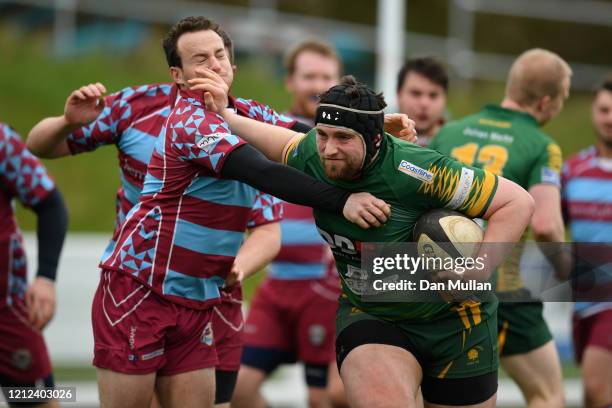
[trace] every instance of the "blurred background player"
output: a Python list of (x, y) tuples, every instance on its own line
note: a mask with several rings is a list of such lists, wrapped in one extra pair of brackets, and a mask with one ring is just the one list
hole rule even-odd
[[(541, 131), (540, 127), (560, 113), (569, 94), (571, 70), (567, 63), (556, 54), (542, 49), (532, 49), (521, 54), (512, 65), (508, 77), (505, 96), (500, 105), (488, 105), (480, 112), (444, 126), (429, 146), (464, 163), (480, 167), (516, 182), (529, 191), (537, 204), (530, 224), (534, 239), (539, 242), (564, 242), (564, 229), (561, 211), (560, 191), (561, 149), (554, 140)], [(497, 269), (497, 293), (500, 300), (498, 315), (499, 347), (502, 367), (519, 386), (530, 407), (562, 407), (564, 403), (561, 368), (554, 341), (542, 314), (543, 306), (542, 302), (516, 303), (516, 299), (526, 299), (524, 285), (521, 278), (517, 258), (510, 258)]]
[[(117, 149), (121, 180), (121, 186), (117, 194), (117, 211), (116, 228), (121, 226), (127, 213), (137, 203), (153, 148), (177, 96), (178, 88), (188, 86), (182, 78), (176, 78), (176, 82), (130, 87), (102, 98), (107, 89), (100, 83), (86, 85), (73, 92), (67, 99), (63, 116), (44, 119), (31, 130), (27, 144), (41, 157), (55, 158), (92, 151), (107, 145), (114, 145)], [(243, 323), (241, 307), (242, 290), (239, 282), (229, 288), (221, 291), (222, 303), (214, 307), (213, 326), (219, 359), (216, 373), (216, 404), (229, 404), (235, 383), (242, 349), (241, 334)], [(248, 224), (249, 234), (240, 249), (234, 263), (234, 272), (248, 277), (266, 265), (278, 252), (280, 241), (278, 222), (281, 210), (280, 201), (266, 194), (257, 193)], [(252, 100), (230, 97), (230, 107), (234, 107), (238, 113), (273, 124), (291, 128), (296, 125), (296, 121), (280, 115), (268, 107)], [(184, 30), (209, 28), (217, 33), (222, 39), (229, 62), (233, 64), (233, 45), (228, 35), (212, 21), (202, 17), (191, 17), (178, 22), (174, 35), (179, 35)], [(222, 76), (229, 88), (233, 84), (233, 69), (223, 69), (217, 59), (209, 58), (205, 65)], [(169, 43), (169, 59), (181, 57), (183, 51)], [(195, 63), (190, 61), (179, 62), (172, 60), (171, 65), (193, 70)]]
[(397, 82), (397, 102), (401, 113), (407, 114), (409, 118), (415, 121), (418, 138), (417, 143), (421, 146), (427, 146), (431, 140), (443, 125), (449, 81), (446, 69), (440, 61), (433, 57), (427, 56), (418, 58), (413, 58), (406, 61), (399, 72)]
[(343, 69), (341, 61), (336, 51), (328, 44), (319, 40), (312, 39), (295, 44), (286, 55), (284, 63), (286, 72), (285, 85), (286, 89), (292, 96), (291, 108), (285, 114), (311, 127), (314, 126), (314, 119), (320, 94), (337, 84)]
[[(261, 393), (261, 387), (266, 378), (281, 364), (303, 362), (305, 366), (305, 380), (308, 387), (308, 402), (310, 407), (329, 407), (331, 395), (340, 404), (344, 398), (342, 385), (335, 363), (335, 316), (340, 288), (340, 284), (331, 253), (328, 246), (317, 231), (311, 208), (283, 202), (284, 211), (281, 223), (281, 251), (270, 267), (267, 276), (258, 288), (249, 308), (244, 334), (245, 346), (235, 394), (231, 405), (236, 408), (265, 407), (266, 403)], [(309, 128), (313, 126), (319, 95), (338, 82), (343, 67), (336, 52), (326, 43), (314, 39), (296, 44), (288, 53), (285, 60), (287, 74), (285, 85), (293, 100), (291, 110), (287, 115), (303, 123)], [(329, 381), (332, 394), (325, 392)]]
[[(26, 148), (19, 135), (6, 124), (0, 122), (0, 387), (54, 387), (54, 381), (50, 361), (42, 332), (55, 313), (55, 281), (58, 262), (67, 227), (67, 214), (62, 197), (42, 164)], [(13, 198), (37, 214), (38, 267), (36, 279), (28, 286), (26, 260), (23, 239), (14, 215)], [(45, 406), (57, 406), (57, 402), (49, 401)]]
[[(594, 287), (605, 288), (612, 284), (612, 272), (610, 268), (610, 239), (612, 235), (612, 77), (610, 77), (597, 88), (592, 105), (592, 121), (597, 139), (595, 144), (580, 152), (569, 157), (564, 166), (562, 175), (564, 211), (571, 233), (577, 255), (588, 263), (600, 265), (596, 277), (588, 283)], [(573, 323), (575, 356), (582, 369), (585, 403), (586, 408), (612, 407), (612, 302), (584, 302), (576, 302)], [(577, 274), (578, 284), (581, 285), (581, 276)], [(579, 245), (582, 243), (595, 243), (595, 245)], [(610, 290), (607, 294), (610, 300)]]

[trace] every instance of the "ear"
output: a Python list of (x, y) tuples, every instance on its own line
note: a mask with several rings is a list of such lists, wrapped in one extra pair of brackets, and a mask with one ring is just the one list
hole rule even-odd
[(553, 100), (549, 97), (551, 96), (546, 95), (539, 100), (536, 107), (538, 112), (543, 112), (547, 110)]
[(237, 69), (237, 65), (236, 64), (232, 64), (232, 70), (235, 75)]
[(186, 84), (183, 77), (183, 73), (181, 68), (177, 67), (170, 67), (170, 73), (173, 80), (179, 87), (183, 87), (187, 85)]
[(382, 141), (382, 137), (380, 133), (378, 134), (377, 134), (374, 140), (374, 145), (375, 143), (376, 148), (380, 148), (381, 143)]

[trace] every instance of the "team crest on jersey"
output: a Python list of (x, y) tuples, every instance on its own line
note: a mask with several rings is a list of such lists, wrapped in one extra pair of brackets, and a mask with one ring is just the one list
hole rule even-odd
[(207, 135), (203, 136), (197, 143), (198, 148), (210, 154), (210, 151), (218, 141), (227, 136), (227, 133), (214, 133)]
[(207, 345), (208, 346), (212, 346), (214, 339), (213, 335), (212, 322), (208, 322), (205, 327), (202, 333), (201, 340), (201, 342)]
[(479, 346), (477, 346), (468, 350), (466, 354), (468, 362), (467, 363), (468, 366), (479, 364), (479, 362), (480, 354), (484, 351), (483, 347)]
[(20, 370), (25, 370), (29, 368), (32, 363), (32, 353), (27, 349), (23, 348), (15, 351), (12, 355), (12, 363), (14, 367)]
[(398, 166), (398, 170), (410, 176), (420, 180), (426, 183), (431, 183), (434, 177), (433, 173), (428, 171), (405, 160), (402, 160)]
[(317, 346), (322, 345), (326, 337), (326, 328), (321, 325), (315, 324), (310, 326), (308, 330), (309, 340), (312, 345)]

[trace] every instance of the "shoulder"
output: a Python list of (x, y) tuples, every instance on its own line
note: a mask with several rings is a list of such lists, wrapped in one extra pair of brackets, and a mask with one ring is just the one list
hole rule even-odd
[(387, 145), (389, 152), (387, 157), (393, 157), (395, 160), (405, 158), (410, 158), (415, 161), (426, 161), (435, 158), (443, 157), (443, 155), (435, 150), (408, 142), (399, 139), (387, 134), (386, 136), (387, 140)]
[(480, 112), (460, 119), (448, 122), (442, 127), (434, 137), (431, 141), (439, 141), (443, 140), (448, 137), (453, 137), (458, 134), (463, 133), (465, 128), (469, 126), (477, 124), (480, 117)]
[(578, 175), (582, 170), (591, 166), (592, 159), (596, 156), (596, 149), (594, 145), (592, 145), (580, 151), (569, 156), (564, 163), (564, 173), (570, 176), (574, 175)]
[(128, 106), (135, 110), (146, 110), (155, 109), (159, 106), (169, 104), (169, 96), (173, 85), (167, 83), (133, 86), (124, 88), (119, 91), (112, 94), (107, 97), (107, 103), (110, 103), (111, 108), (125, 108)]
[(294, 141), (287, 149), (285, 153), (284, 162), (292, 166), (298, 166), (298, 163), (305, 163), (316, 157), (319, 162), (318, 152), (316, 144), (316, 129), (313, 129)]
[(237, 97), (234, 100), (234, 107), (239, 115), (264, 121), (276, 125), (278, 122), (290, 124), (296, 123), (294, 119), (288, 116), (278, 113), (271, 107), (256, 100)]
[[(439, 160), (446, 157), (437, 151), (400, 140), (396, 139), (391, 136), (387, 136), (387, 144), (388, 150), (386, 156), (386, 162), (385, 166), (388, 170), (392, 167), (393, 173), (400, 172), (420, 181), (428, 183), (433, 180), (432, 168)], [(400, 180), (411, 180), (408, 178), (400, 178)]]

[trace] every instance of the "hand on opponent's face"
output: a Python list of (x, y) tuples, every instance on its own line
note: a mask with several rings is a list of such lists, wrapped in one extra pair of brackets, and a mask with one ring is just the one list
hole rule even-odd
[(221, 113), (228, 105), (228, 98), (229, 88), (225, 81), (218, 74), (211, 70), (206, 68), (200, 68), (196, 70), (197, 78), (194, 78), (187, 81), (191, 90), (202, 91), (203, 93), (205, 105), (207, 110), (217, 113)]

